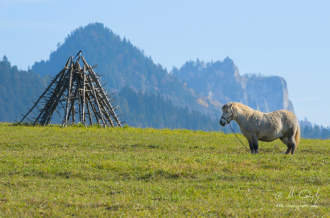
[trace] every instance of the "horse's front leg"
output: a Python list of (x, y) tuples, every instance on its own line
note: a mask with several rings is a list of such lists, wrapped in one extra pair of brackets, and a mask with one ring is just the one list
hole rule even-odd
[(255, 153), (253, 141), (250, 141), (249, 139), (249, 145), (251, 152), (251, 154), (254, 154)]
[(258, 152), (258, 138), (254, 135), (250, 135), (248, 142), (249, 140), (250, 151), (251, 149), (251, 154), (257, 154)]

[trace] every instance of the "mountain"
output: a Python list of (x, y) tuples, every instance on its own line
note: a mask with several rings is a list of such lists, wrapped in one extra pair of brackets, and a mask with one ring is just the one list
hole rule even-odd
[(112, 92), (119, 92), (122, 88), (127, 86), (136, 92), (158, 93), (167, 99), (170, 99), (175, 105), (186, 106), (191, 110), (196, 109), (201, 111), (205, 108), (195, 103), (200, 96), (195, 91), (186, 86), (175, 77), (169, 74), (161, 65), (157, 65), (139, 49), (131, 44), (130, 41), (125, 38), (122, 39), (117, 35), (100, 23), (93, 23), (75, 30), (67, 37), (62, 45), (59, 45), (56, 51), (51, 52), (49, 60), (37, 62), (32, 66), (32, 70), (36, 73), (42, 76), (48, 74), (52, 76), (59, 72), (69, 57), (76, 54), (80, 50), (82, 50), (82, 54), (90, 65), (98, 64), (97, 73), (103, 74), (102, 79), (107, 85)]
[[(294, 112), (294, 108), (292, 103), (288, 95), (288, 90), (286, 82), (284, 78), (277, 76), (262, 76), (250, 75), (246, 75), (242, 77), (242, 84), (246, 91), (247, 98), (246, 99), (246, 104), (251, 105), (255, 108), (265, 112), (271, 112), (276, 110), (285, 109)], [(251, 99), (250, 101), (247, 99)]]
[(174, 75), (182, 82), (188, 86), (201, 93), (205, 97), (198, 102), (208, 107), (207, 100), (215, 106), (218, 105), (222, 105), (230, 101), (240, 102), (249, 106), (252, 108), (265, 112), (269, 112), (281, 109), (285, 109), (293, 112), (294, 110), (293, 106), (288, 96), (288, 91), (286, 82), (282, 77), (274, 76), (263, 76), (249, 75), (241, 76), (238, 69), (232, 60), (227, 57), (223, 62), (219, 61), (206, 63), (199, 61), (188, 61), (179, 69), (173, 67), (172, 74)]
[(46, 79), (39, 76), (35, 74), (31, 71), (24, 71), (20, 70), (15, 66), (11, 66), (11, 64), (5, 55), (0, 63), (0, 74), (1, 78), (0, 83), (0, 122), (13, 122), (20, 119), (21, 117), (20, 113), (24, 113), (28, 107), (32, 106), (32, 99), (37, 99), (44, 89), (46, 84)]

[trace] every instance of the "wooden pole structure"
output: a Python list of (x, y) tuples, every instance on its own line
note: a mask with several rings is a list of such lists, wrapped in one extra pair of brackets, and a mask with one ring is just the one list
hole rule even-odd
[[(66, 127), (71, 117), (73, 125), (76, 121), (76, 114), (78, 115), (77, 120), (87, 126), (86, 116), (88, 115), (89, 125), (93, 125), (93, 116), (94, 116), (98, 124), (102, 124), (106, 129), (106, 126), (121, 126), (121, 123), (115, 113), (116, 108), (113, 108), (110, 102), (109, 96), (105, 91), (99, 80), (98, 75), (94, 72), (93, 67), (87, 64), (86, 60), (80, 55), (74, 63), (73, 57), (69, 57), (64, 68), (55, 76), (45, 90), (34, 104), (23, 117), (19, 123), (22, 123), (25, 118), (35, 125), (37, 123), (44, 125), (48, 125), (49, 123), (53, 123), (53, 114), (58, 115), (62, 121), (62, 126)], [(30, 119), (29, 113), (35, 114), (36, 107), (38, 110), (38, 114), (36, 118)], [(81, 59), (83, 63), (83, 68), (80, 67), (79, 62)], [(61, 112), (64, 112), (64, 117), (61, 116)]]

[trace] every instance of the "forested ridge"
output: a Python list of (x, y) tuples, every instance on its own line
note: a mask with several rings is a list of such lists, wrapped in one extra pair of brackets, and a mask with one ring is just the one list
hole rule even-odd
[[(114, 94), (115, 104), (119, 105), (118, 113), (122, 116), (119, 118), (126, 122), (127, 125), (138, 127), (169, 128), (172, 129), (186, 129), (212, 131), (218, 131), (220, 127), (217, 121), (195, 110), (191, 111), (186, 107), (182, 108), (174, 105), (172, 101), (163, 97), (159, 94), (151, 93), (135, 92), (126, 85), (119, 93)], [(17, 66), (12, 66), (6, 57), (4, 57), (0, 64), (0, 74), (3, 79), (0, 82), (0, 122), (13, 122), (21, 120), (21, 114), (25, 114), (33, 104), (33, 100), (36, 101), (46, 87), (48, 80), (47, 76), (41, 77), (31, 71), (18, 70)], [(55, 123), (60, 123), (60, 120), (55, 120)], [(112, 91), (108, 88), (108, 92)]]
[(24, 113), (32, 104), (32, 100), (37, 98), (41, 94), (44, 89), (47, 82), (47, 77), (42, 78), (38, 75), (31, 71), (26, 71), (20, 70), (15, 66), (11, 66), (11, 64), (5, 55), (0, 63), (0, 77), (1, 75), (0, 84), (0, 122), (13, 122), (19, 120), (21, 117), (20, 113)]

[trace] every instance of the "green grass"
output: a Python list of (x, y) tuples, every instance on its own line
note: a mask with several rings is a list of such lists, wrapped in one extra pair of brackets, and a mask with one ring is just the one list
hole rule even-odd
[[(301, 140), (295, 155), (283, 155), (287, 147), (278, 140), (271, 143), (260, 143), (259, 155), (251, 155), (237, 140), (233, 134), (225, 134), (218, 132), (205, 132), (199, 131), (142, 129), (129, 127), (121, 128), (110, 128), (71, 126), (63, 129), (59, 126), (41, 127), (34, 127), (26, 125), (19, 126), (3, 123), (0, 126), (0, 217), (49, 216), (53, 217), (84, 216), (164, 216), (168, 217), (197, 216), (215, 217), (224, 216), (252, 217), (265, 216), (327, 217), (330, 213), (330, 188), (329, 184), (330, 140)], [(246, 143), (242, 135), (238, 136)]]

